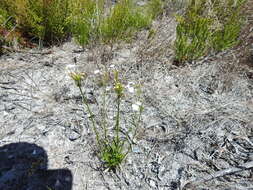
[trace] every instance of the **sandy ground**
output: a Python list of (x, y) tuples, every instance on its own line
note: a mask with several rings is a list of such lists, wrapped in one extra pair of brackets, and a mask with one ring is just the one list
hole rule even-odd
[[(130, 44), (116, 44), (111, 52), (108, 47), (102, 46), (86, 49), (83, 53), (79, 47), (72, 42), (68, 42), (60, 47), (46, 48), (40, 51), (36, 50), (31, 50), (21, 53), (13, 53), (0, 57), (0, 146), (15, 142), (25, 142), (34, 143), (43, 148), (48, 156), (48, 169), (67, 168), (73, 173), (73, 190), (96, 189), (191, 189), (195, 190), (206, 189), (215, 190), (222, 189), (238, 190), (253, 189), (252, 167), (253, 155), (253, 76), (253, 62), (247, 64), (241, 64), (236, 57), (238, 49), (228, 51), (215, 55), (211, 55), (199, 61), (180, 67), (173, 66), (173, 50), (172, 43), (175, 38), (175, 20), (170, 16), (166, 15), (153, 25), (157, 32), (154, 38), (147, 40), (147, 32), (143, 32)], [(79, 71), (86, 72), (89, 76), (83, 85), (85, 92), (91, 100), (95, 98), (99, 105), (102, 101), (103, 88), (99, 86), (99, 74), (94, 74), (94, 70), (107, 71), (111, 74), (114, 69), (119, 71), (121, 80), (125, 86), (131, 82), (141, 85), (142, 92), (141, 97), (144, 107), (142, 119), (132, 151), (116, 173), (103, 171), (101, 163), (95, 155), (94, 133), (88, 120), (88, 115), (81, 104), (79, 92), (66, 73), (66, 67), (70, 64), (75, 64)], [(122, 106), (122, 130), (128, 130), (131, 126), (131, 105), (137, 101), (136, 97), (126, 91)], [(107, 110), (110, 123), (113, 119), (115, 98), (109, 89), (107, 101)], [(90, 104), (95, 113), (102, 108), (92, 101)], [(253, 48), (249, 44), (248, 53), (253, 55)], [(102, 119), (96, 114), (96, 120)], [(109, 79), (108, 86), (113, 83)]]

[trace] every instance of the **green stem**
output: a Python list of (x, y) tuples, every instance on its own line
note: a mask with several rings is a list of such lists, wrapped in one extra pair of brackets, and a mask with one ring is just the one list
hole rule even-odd
[(106, 90), (104, 90), (103, 99), (103, 123), (104, 137), (106, 141), (107, 139), (107, 130), (106, 125), (107, 127), (106, 122)]
[(91, 110), (88, 104), (87, 99), (84, 94), (82, 89), (81, 86), (78, 86), (79, 89), (83, 100), (83, 102), (86, 106), (88, 112), (90, 116), (89, 120), (90, 119), (91, 120), (93, 127), (93, 129), (95, 133), (97, 142), (100, 147), (100, 140), (98, 132), (96, 126), (94, 118), (94, 115)]
[(116, 142), (119, 142), (119, 128), (120, 114), (120, 105), (121, 99), (119, 98), (121, 98), (119, 94), (117, 97), (117, 109), (116, 124)]

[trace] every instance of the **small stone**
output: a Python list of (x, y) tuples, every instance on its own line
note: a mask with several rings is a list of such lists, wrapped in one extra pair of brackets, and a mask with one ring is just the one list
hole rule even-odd
[(81, 136), (82, 135), (72, 130), (68, 131), (66, 134), (67, 138), (71, 141), (74, 141), (80, 138)]
[(156, 181), (155, 181), (151, 179), (150, 178), (150, 183), (149, 183), (151, 187), (156, 188), (157, 186)]
[(136, 153), (141, 153), (141, 150), (137, 147), (133, 147), (133, 152)]

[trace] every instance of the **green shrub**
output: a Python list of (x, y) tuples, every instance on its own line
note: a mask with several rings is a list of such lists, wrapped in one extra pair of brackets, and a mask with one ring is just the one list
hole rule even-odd
[(212, 47), (217, 51), (221, 51), (232, 47), (238, 43), (238, 38), (240, 33), (241, 25), (238, 21), (236, 22), (235, 22), (232, 20), (231, 20), (225, 24), (222, 29), (215, 31), (212, 36)]
[(0, 7), (0, 23), (4, 23), (6, 19), (12, 17), (14, 22), (6, 22), (9, 24), (17, 24), (17, 29), (24, 35), (37, 40), (46, 42), (48, 44), (55, 42), (62, 41), (72, 33), (77, 42), (83, 46), (93, 41), (113, 42), (117, 40), (129, 39), (135, 31), (150, 25), (153, 18), (161, 13), (161, 8), (162, 4), (160, 0), (151, 0), (146, 7), (137, 6), (130, 0), (122, 0), (109, 10), (109, 12), (104, 10), (105, 5), (104, 0), (100, 0), (96, 1), (92, 0), (2, 0)]
[(153, 20), (155, 18), (163, 12), (163, 2), (160, 0), (150, 0), (148, 3), (147, 7), (148, 11), (148, 15), (150, 15)]
[(68, 27), (66, 23), (66, 19), (68, 15), (68, 0), (3, 0), (4, 3), (0, 5), (0, 8), (8, 12), (8, 14), (14, 17), (17, 24), (18, 24), (18, 28), (24, 35), (39, 39), (49, 43), (62, 40), (68, 35)]
[(47, 5), (44, 5), (43, 21), (44, 23), (44, 40), (47, 41), (51, 42), (60, 41), (64, 40), (69, 34), (70, 30), (69, 26), (67, 22), (67, 17), (68, 19), (70, 9), (69, 8), (69, 0), (53, 0), (52, 2)]
[(101, 26), (101, 35), (104, 42), (111, 43), (114, 41), (119, 40), (125, 40), (132, 36), (133, 32), (134, 32), (139, 29), (146, 27), (150, 25), (150, 20), (147, 15), (143, 14), (142, 11), (135, 6), (131, 0), (122, 0), (114, 6), (111, 11), (109, 16), (105, 19)]
[(177, 18), (178, 24), (176, 30), (175, 52), (176, 56), (175, 58), (177, 62), (181, 62), (190, 61), (194, 60), (206, 54), (206, 53), (208, 49), (208, 41), (210, 34), (209, 28), (211, 23), (211, 20), (200, 15), (199, 12), (203, 12), (202, 11), (199, 5), (192, 4), (189, 8), (189, 12), (187, 12), (186, 16), (178, 16)]
[(3, 54), (3, 45), (5, 44), (4, 33), (3, 35), (4, 31), (4, 27), (3, 27), (5, 23), (8, 18), (7, 14), (6, 13), (8, 12), (4, 11), (6, 10), (0, 9), (0, 55)]
[(103, 1), (99, 0), (99, 3), (96, 3), (96, 1), (90, 0), (72, 0), (71, 3), (71, 7), (72, 11), (70, 17), (69, 16), (69, 21), (71, 24), (71, 30), (73, 35), (77, 42), (83, 46), (89, 43), (92, 37), (93, 38), (97, 38), (98, 35), (101, 16), (103, 12)]
[(0, 7), (0, 55), (3, 54), (4, 50), (3, 46), (11, 43), (11, 31), (15, 28), (15, 24), (12, 16), (9, 15), (7, 10), (3, 7), (5, 7), (4, 0), (3, 3)]
[(238, 39), (243, 21), (243, 17), (241, 11), (243, 4), (247, 1), (243, 0), (239, 0), (237, 1), (233, 0), (229, 0), (223, 1), (213, 0), (213, 10), (216, 16), (216, 18), (212, 18), (217, 21), (219, 27), (216, 28), (213, 33), (211, 41), (213, 49), (216, 51), (221, 51), (232, 47), (238, 43)]
[(122, 0), (116, 4), (107, 11), (104, 10), (104, 1), (102, 0), (97, 1), (89, 0), (71, 0), (71, 7), (72, 11), (68, 19), (72, 29), (72, 33), (74, 37), (79, 44), (83, 46), (88, 44), (92, 41), (100, 41), (111, 44), (118, 40), (126, 40), (130, 38), (134, 32), (149, 25), (151, 20), (151, 18), (147, 16), (141, 10), (142, 8), (137, 6), (133, 4), (132, 0)]
[(35, 0), (2, 0), (0, 7), (0, 23), (5, 21), (8, 18), (14, 18), (7, 24), (12, 24), (17, 25), (17, 30), (27, 37), (40, 42), (43, 41), (47, 44), (51, 44), (56, 42), (60, 42), (67, 38), (71, 33), (80, 45), (84, 46), (89, 43), (102, 41), (107, 43), (111, 43), (117, 40), (127, 40), (139, 29), (149, 26), (154, 18), (161, 13), (161, 9), (162, 5), (161, 0), (152, 0), (145, 6), (141, 7), (133, 3), (133, 0), (121, 0), (112, 7), (109, 7), (105, 10), (106, 5), (104, 0)]
[(202, 56), (211, 51), (221, 51), (232, 47), (237, 44), (241, 28), (242, 22), (241, 8), (245, 0), (227, 0), (223, 1), (221, 0), (211, 0), (208, 5), (207, 1), (201, 0), (191, 0), (187, 8), (186, 13), (182, 16), (177, 16), (178, 25), (176, 30), (175, 53), (175, 61), (180, 62), (191, 61), (197, 59)]
[(0, 27), (3, 28), (7, 29), (8, 30), (12, 29), (12, 27), (14, 27), (13, 17), (12, 19), (11, 15), (9, 15), (8, 11), (4, 9), (0, 6)]

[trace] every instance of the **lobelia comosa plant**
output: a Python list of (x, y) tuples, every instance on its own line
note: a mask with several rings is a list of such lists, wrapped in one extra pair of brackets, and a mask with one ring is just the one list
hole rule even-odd
[[(75, 72), (70, 72), (69, 75), (74, 81), (79, 90), (82, 97), (83, 104), (85, 105), (85, 108), (89, 115), (89, 119), (91, 122), (93, 130), (94, 131), (99, 152), (98, 156), (102, 161), (105, 167), (110, 170), (115, 171), (120, 165), (124, 160), (128, 154), (131, 150), (131, 145), (130, 141), (133, 142), (128, 133), (122, 133), (123, 129), (122, 129), (120, 120), (121, 120), (121, 109), (122, 100), (124, 96), (125, 92), (124, 91), (125, 89), (123, 85), (120, 81), (118, 71), (114, 71), (114, 80), (113, 89), (116, 96), (116, 109), (115, 122), (113, 131), (113, 135), (111, 138), (108, 134), (108, 131), (106, 123), (106, 113), (102, 113), (102, 122), (97, 122), (102, 123), (99, 127), (95, 120), (96, 115), (92, 111), (89, 104), (82, 87), (82, 83), (83, 79), (87, 77), (87, 75), (83, 73)], [(137, 119), (132, 123), (135, 128), (133, 132), (132, 138), (134, 138), (141, 119), (141, 115), (143, 110), (143, 106), (140, 102), (136, 102), (138, 103), (132, 105), (132, 107), (136, 114), (135, 113)], [(105, 99), (103, 99), (103, 106), (105, 106)], [(106, 93), (103, 94), (106, 96)], [(106, 110), (104, 107), (104, 111)]]

